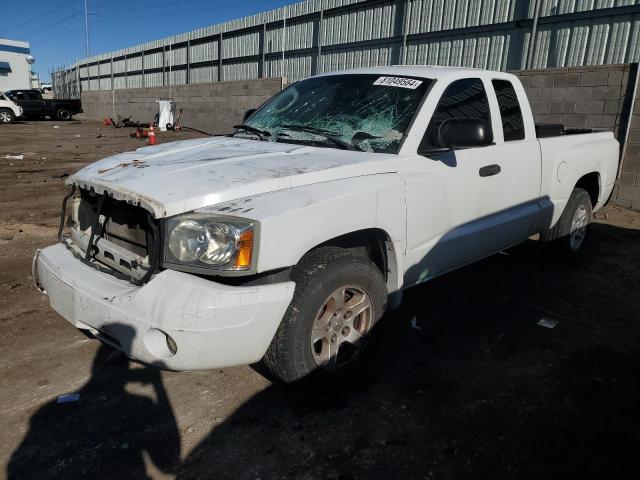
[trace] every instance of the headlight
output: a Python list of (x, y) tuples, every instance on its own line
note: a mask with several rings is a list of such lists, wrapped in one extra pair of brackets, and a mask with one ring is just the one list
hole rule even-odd
[(254, 248), (254, 223), (248, 220), (225, 217), (214, 217), (202, 214), (191, 214), (171, 218), (166, 220), (164, 258), (164, 263), (196, 269), (211, 269), (236, 271), (250, 269)]

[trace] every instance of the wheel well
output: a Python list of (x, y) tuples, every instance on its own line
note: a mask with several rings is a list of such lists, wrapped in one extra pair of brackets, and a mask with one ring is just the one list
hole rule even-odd
[(574, 188), (579, 188), (583, 189), (587, 191), (591, 199), (592, 207), (596, 205), (599, 199), (600, 185), (600, 178), (599, 173), (595, 172), (590, 173), (585, 175), (579, 179)]
[(324, 246), (334, 246), (356, 250), (367, 256), (379, 269), (386, 280), (389, 273), (389, 259), (387, 253), (386, 242), (390, 241), (390, 238), (384, 230), (375, 228), (371, 228), (348, 233), (331, 239), (322, 243), (313, 249)]

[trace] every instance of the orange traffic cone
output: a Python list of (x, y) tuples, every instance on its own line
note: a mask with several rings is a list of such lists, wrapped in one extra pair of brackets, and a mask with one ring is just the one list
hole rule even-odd
[(151, 125), (148, 134), (148, 145), (155, 145), (156, 143), (156, 139), (153, 125)]

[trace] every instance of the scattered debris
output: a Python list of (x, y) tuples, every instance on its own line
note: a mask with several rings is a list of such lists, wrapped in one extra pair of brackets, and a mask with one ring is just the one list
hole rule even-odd
[(79, 134), (74, 135), (75, 138), (79, 138), (82, 136)]
[(75, 402), (79, 401), (80, 397), (80, 393), (76, 393), (72, 394), (68, 394), (59, 396), (56, 403), (59, 404), (66, 403)]
[(24, 154), (16, 155), (10, 155), (8, 154), (3, 158), (7, 159), (20, 160), (24, 159)]
[(58, 125), (54, 125), (53, 128), (55, 129), (60, 128)]
[(412, 328), (416, 329), (417, 330), (421, 330), (421, 328), (417, 323), (417, 318), (414, 316), (411, 320), (411, 324)]
[(142, 128), (141, 129), (140, 127), (130, 133), (130, 138), (144, 138), (148, 137), (148, 129)]
[(545, 317), (543, 317), (536, 323), (540, 326), (551, 329), (555, 328), (558, 324), (559, 323), (557, 320)]
[(596, 219), (608, 219), (608, 213), (599, 211), (597, 212), (595, 212), (594, 217)]
[(59, 175), (54, 175), (50, 178), (66, 179), (65, 178), (69, 177), (69, 174), (65, 172)]

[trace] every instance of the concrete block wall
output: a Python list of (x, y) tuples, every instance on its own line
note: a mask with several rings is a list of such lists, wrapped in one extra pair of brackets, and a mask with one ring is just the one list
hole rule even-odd
[(622, 164), (620, 170), (620, 175), (614, 193), (615, 203), (625, 207), (634, 209), (640, 211), (640, 84), (636, 89), (633, 114), (631, 118), (628, 132), (627, 141), (623, 154)]
[(239, 81), (219, 82), (208, 84), (192, 84), (172, 87), (170, 92), (168, 87), (157, 87), (120, 90), (110, 91), (92, 91), (82, 92), (82, 101), (85, 118), (98, 120), (113, 116), (112, 99), (115, 106), (115, 111), (122, 117), (131, 117), (133, 121), (146, 122), (152, 121), (158, 110), (156, 100), (172, 97), (176, 105), (176, 113), (181, 107), (182, 111), (181, 121), (182, 125), (217, 134), (232, 133), (232, 126), (242, 122), (243, 115), (248, 109), (257, 107), (282, 89), (282, 77)]
[(630, 68), (629, 63), (620, 65), (612, 65), (566, 68), (557, 68), (511, 72), (518, 75), (528, 94), (535, 121), (539, 123), (561, 123), (570, 128), (592, 128), (613, 130), (618, 139), (620, 122), (623, 116)]
[[(640, 210), (640, 119), (638, 105), (636, 101), (634, 115), (630, 115), (637, 77), (637, 64), (610, 65), (518, 71), (512, 72), (520, 77), (529, 97), (535, 121), (539, 123), (562, 123), (567, 127), (612, 130), (621, 145), (621, 173), (610, 200), (615, 204)], [(627, 128), (631, 120), (631, 129)]]

